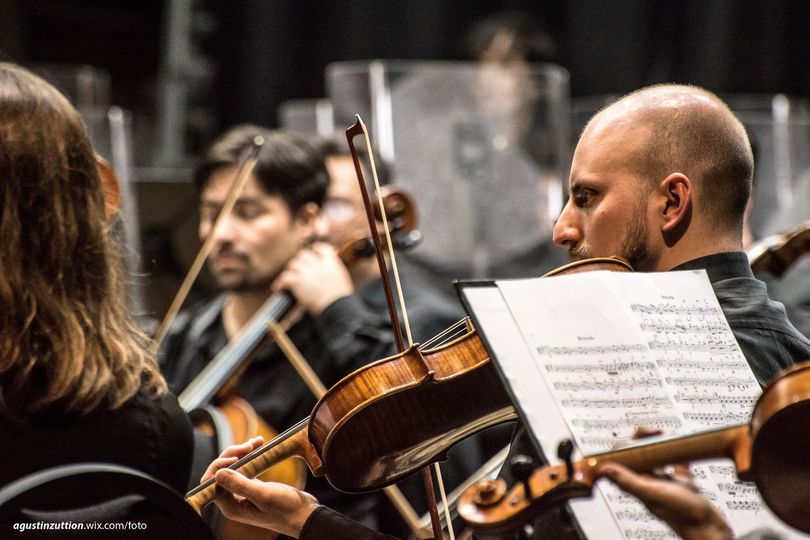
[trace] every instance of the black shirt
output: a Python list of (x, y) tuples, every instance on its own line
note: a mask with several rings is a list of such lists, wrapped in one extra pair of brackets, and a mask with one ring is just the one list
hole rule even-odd
[(168, 484), (180, 493), (185, 493), (192, 461), (192, 431), (187, 416), (178, 405), (174, 396), (167, 393), (158, 398), (153, 398), (140, 391), (118, 408), (99, 410), (82, 417), (65, 417), (34, 420), (24, 425), (14, 424), (0, 418), (0, 436), (2, 440), (2, 461), (5, 465), (0, 468), (0, 487), (32, 472), (55, 466), (81, 462), (100, 462), (128, 466), (144, 472)]

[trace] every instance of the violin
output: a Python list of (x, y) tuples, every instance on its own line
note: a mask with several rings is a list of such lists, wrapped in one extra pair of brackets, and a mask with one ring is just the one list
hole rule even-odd
[[(230, 467), (252, 478), (270, 466), (292, 456), (303, 457), (314, 476), (323, 476), (338, 490), (353, 493), (375, 490), (392, 484), (444, 456), (453, 444), (488, 427), (516, 419), (517, 415), (480, 338), (469, 320), (465, 319), (422, 345), (413, 345), (396, 355), (375, 362), (353, 372), (334, 385), (317, 403), (311, 415)], [(594, 270), (631, 271), (627, 263), (615, 258), (580, 260), (546, 275), (558, 275)], [(185, 499), (198, 512), (216, 497), (216, 482), (212, 479), (189, 492)]]
[(767, 271), (777, 277), (782, 276), (790, 266), (804, 255), (810, 252), (810, 220), (786, 233), (767, 237), (753, 244), (747, 251), (752, 270), (756, 273)]
[(535, 469), (524, 483), (517, 484), (509, 491), (502, 479), (481, 481), (467, 489), (459, 498), (458, 511), (470, 528), (483, 534), (503, 533), (526, 523), (550, 507), (576, 497), (590, 497), (602, 463), (617, 462), (639, 472), (648, 472), (657, 467), (682, 462), (726, 457), (733, 460), (739, 480), (754, 482), (768, 507), (787, 524), (803, 532), (810, 533), (810, 513), (807, 508), (810, 497), (810, 454), (806, 451), (810, 438), (810, 362), (805, 362), (783, 371), (768, 385), (756, 403), (749, 423), (683, 436), (657, 439), (653, 442), (640, 441), (636, 444), (607, 452), (584, 457), (580, 460)]

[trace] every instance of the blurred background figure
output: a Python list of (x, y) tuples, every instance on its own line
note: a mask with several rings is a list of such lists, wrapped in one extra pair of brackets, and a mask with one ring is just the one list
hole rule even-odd
[(810, 220), (810, 154), (806, 151), (810, 144), (810, 106), (806, 100), (777, 95), (770, 98), (737, 96), (736, 101), (739, 116), (745, 124), (751, 140), (755, 158), (755, 171), (752, 195), (746, 210), (743, 234), (743, 241), (755, 274), (768, 285), (769, 295), (783, 304), (790, 320), (803, 335), (810, 336)]
[(424, 242), (402, 258), (404, 267), (450, 297), (455, 294), (450, 284), (454, 278), (536, 276), (566, 260), (564, 254), (550, 243), (551, 226), (563, 203), (562, 180), (566, 173), (569, 154), (568, 110), (569, 80), (567, 71), (556, 64), (536, 62), (550, 59), (552, 40), (517, 14), (510, 14), (476, 25), (466, 42), (475, 62), (455, 63), (387, 61), (334, 63), (327, 70), (327, 90), (333, 106), (336, 125), (348, 124), (356, 111), (363, 114), (382, 160), (391, 170), (392, 182), (410, 190), (423, 213)]

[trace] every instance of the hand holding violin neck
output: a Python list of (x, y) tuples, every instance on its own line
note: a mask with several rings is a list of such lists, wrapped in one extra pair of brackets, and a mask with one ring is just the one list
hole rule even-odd
[[(308, 439), (307, 422), (303, 421), (298, 424), (272, 441), (255, 450), (229, 467), (230, 469), (237, 470), (248, 478), (253, 478), (277, 463), (292, 457), (298, 457), (304, 459), (314, 476), (319, 476), (323, 474), (321, 461)], [(216, 481), (212, 478), (187, 493), (185, 499), (198, 513), (217, 497)]]

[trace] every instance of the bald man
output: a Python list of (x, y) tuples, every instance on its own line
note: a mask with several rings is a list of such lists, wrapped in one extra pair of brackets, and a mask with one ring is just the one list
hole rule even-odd
[[(574, 153), (569, 186), (571, 195), (554, 229), (554, 242), (567, 248), (572, 259), (618, 255), (627, 258), (638, 271), (705, 269), (730, 326), (757, 379), (764, 385), (778, 370), (810, 357), (810, 342), (789, 323), (782, 306), (768, 299), (765, 285), (753, 277), (741, 244), (743, 212), (752, 187), (753, 159), (750, 145), (743, 126), (717, 96), (700, 88), (678, 85), (659, 85), (636, 91), (598, 113), (586, 126)], [(219, 503), (230, 517), (247, 519), (305, 538), (361, 539), (382, 538), (289, 489), (246, 479), (237, 473), (221, 470), (216, 477), (236, 495)], [(721, 538), (728, 533), (721, 516), (708, 506), (697, 509), (687, 504), (648, 499), (650, 494), (632, 481), (643, 478), (615, 466), (604, 472), (650, 504), (652, 509), (685, 538)], [(535, 538), (554, 536), (558, 539), (578, 537), (577, 528), (565, 511), (545, 513), (534, 526)], [(512, 446), (512, 454), (533, 454), (539, 466), (543, 461), (519, 431)], [(209, 468), (209, 476), (250, 449), (235, 448)]]
[[(554, 242), (567, 248), (572, 259), (616, 255), (626, 258), (637, 271), (659, 271), (705, 269), (731, 329), (760, 384), (764, 385), (781, 369), (810, 358), (810, 342), (789, 323), (782, 305), (769, 300), (765, 284), (754, 277), (742, 248), (742, 223), (753, 175), (753, 155), (743, 126), (719, 97), (698, 87), (679, 85), (657, 85), (631, 93), (595, 115), (584, 129), (574, 153), (569, 183), (570, 197), (554, 228)], [(647, 494), (660, 494), (664, 485), (612, 466), (605, 472), (646, 502), (684, 538), (722, 538), (722, 521), (709, 505), (699, 508), (705, 521), (695, 518), (693, 506), (679, 504), (672, 508), (658, 500), (648, 499)], [(527, 437), (519, 431), (512, 446), (511, 455), (535, 455)], [(575, 526), (564, 515), (544, 518), (561, 523), (567, 537), (578, 538)], [(513, 481), (505, 470), (504, 479)]]
[(574, 152), (569, 185), (571, 195), (554, 229), (554, 242), (567, 247), (572, 258), (616, 255), (626, 257), (637, 271), (706, 270), (731, 328), (761, 385), (766, 383), (778, 370), (810, 357), (810, 344), (787, 320), (782, 306), (768, 299), (765, 285), (753, 277), (742, 249), (742, 222), (751, 187), (754, 160), (744, 127), (717, 96), (699, 88), (679, 85), (660, 85), (643, 89), (628, 95), (597, 114), (586, 127)]

